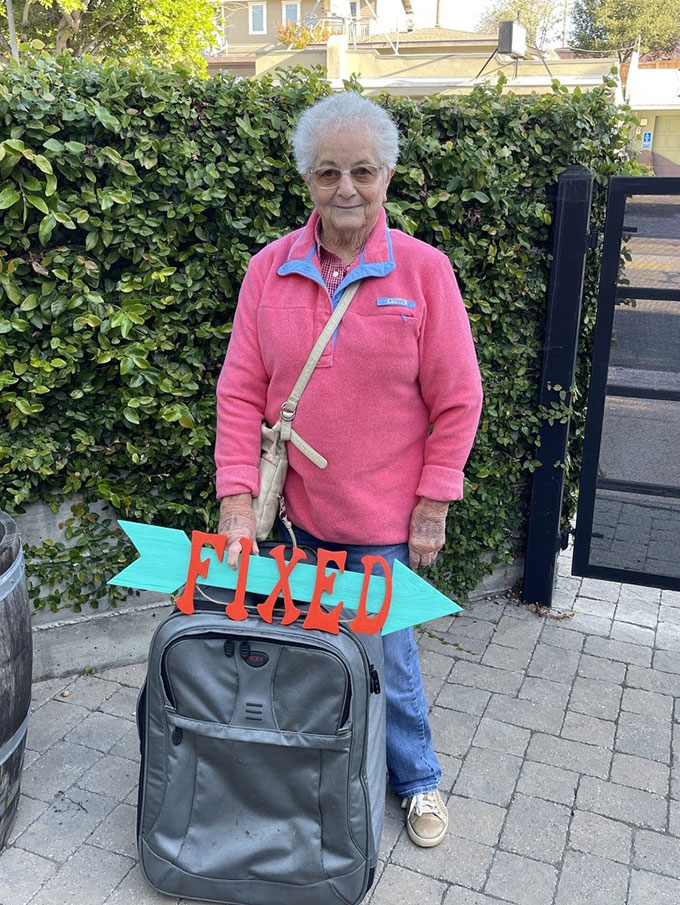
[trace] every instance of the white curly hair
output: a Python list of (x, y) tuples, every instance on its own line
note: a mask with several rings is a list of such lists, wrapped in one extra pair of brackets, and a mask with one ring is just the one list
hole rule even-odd
[(364, 127), (375, 140), (376, 148), (381, 163), (391, 169), (396, 166), (399, 154), (399, 133), (396, 125), (386, 111), (376, 103), (364, 97), (355, 91), (346, 91), (328, 96), (307, 109), (301, 114), (293, 135), (293, 153), (299, 173), (304, 176), (313, 166), (321, 137), (347, 130), (349, 126)]

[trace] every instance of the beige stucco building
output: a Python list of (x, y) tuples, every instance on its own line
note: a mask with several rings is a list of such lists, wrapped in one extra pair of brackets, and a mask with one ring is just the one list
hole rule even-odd
[(392, 28), (405, 31), (417, 24), (435, 24), (436, 12), (429, 13), (433, 0), (420, 0), (415, 9), (410, 0), (222, 0), (220, 28), (221, 41), (216, 53), (208, 57), (208, 72), (214, 72), (224, 68), (239, 74), (255, 75), (255, 55), (283, 48), (279, 36), (279, 28), (286, 25), (326, 28), (330, 33), (345, 32), (353, 42)]
[(256, 75), (272, 72), (281, 67), (322, 65), (326, 67), (329, 80), (334, 87), (341, 87), (342, 80), (356, 73), (367, 96), (384, 91), (410, 97), (417, 97), (437, 93), (448, 95), (468, 92), (477, 81), (487, 79), (495, 82), (501, 70), (508, 79), (504, 90), (521, 94), (550, 91), (553, 78), (570, 88), (578, 87), (585, 90), (602, 84), (603, 78), (615, 64), (615, 60), (578, 60), (541, 57), (538, 52), (528, 49), (524, 59), (516, 59), (495, 53), (497, 37), (455, 32), (442, 34), (440, 41), (429, 33), (424, 37), (417, 32), (401, 37), (398, 54), (386, 43), (380, 45), (373, 41), (357, 42), (356, 47), (351, 45), (345, 36), (334, 36), (324, 45), (313, 45), (303, 51), (291, 52), (281, 47), (256, 54)]
[(639, 118), (640, 126), (635, 138), (634, 147), (638, 157), (642, 162), (652, 167), (656, 176), (680, 176), (680, 60), (640, 63), (637, 54), (633, 54), (626, 82), (626, 100)]

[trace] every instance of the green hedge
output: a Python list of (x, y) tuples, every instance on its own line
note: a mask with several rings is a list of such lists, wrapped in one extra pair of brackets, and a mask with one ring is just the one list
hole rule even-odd
[[(69, 547), (51, 542), (27, 549), (35, 606), (80, 606), (103, 597), (114, 603), (121, 591), (104, 587), (106, 578), (135, 556), (129, 544), (92, 503), (105, 500), (117, 516), (187, 529), (216, 528), (218, 511), (213, 488), (214, 387), (227, 345), (238, 289), (250, 256), (266, 243), (303, 223), (311, 210), (303, 183), (294, 171), (290, 150), (291, 130), (300, 111), (329, 90), (320, 72), (288, 71), (278, 83), (219, 77), (202, 80), (140, 64), (130, 67), (40, 56), (22, 68), (9, 64), (0, 78), (0, 210), (0, 414), (12, 428), (0, 445), (1, 507), (13, 513), (32, 501), (80, 500), (66, 524)], [(495, 562), (510, 560), (523, 545), (529, 484), (541, 416), (537, 401), (550, 256), (551, 214), (547, 191), (569, 163), (591, 165), (596, 175), (595, 221), (603, 220), (604, 191), (610, 174), (635, 171), (624, 153), (631, 117), (611, 101), (611, 84), (582, 95), (554, 84), (551, 94), (530, 97), (502, 96), (500, 86), (474, 89), (470, 95), (419, 101), (385, 96), (379, 100), (398, 120), (404, 145), (387, 206), (391, 223), (445, 250), (457, 271), (475, 333), (486, 397), (480, 431), (467, 471), (466, 500), (452, 505), (446, 554), (431, 576), (443, 588), (463, 595)], [(598, 263), (596, 254), (589, 261), (572, 455), (578, 453)], [(570, 472), (566, 509), (574, 506), (575, 476)]]

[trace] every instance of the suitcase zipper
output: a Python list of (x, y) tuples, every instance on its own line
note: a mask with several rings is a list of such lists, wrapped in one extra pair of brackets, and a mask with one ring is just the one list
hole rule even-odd
[(370, 689), (371, 694), (381, 694), (381, 689), (378, 672), (373, 664), (369, 663)]
[[(380, 684), (378, 674), (374, 664), (370, 663), (365, 649), (359, 640), (350, 629), (340, 625), (340, 631), (344, 634), (350, 636), (357, 647), (364, 662), (369, 680), (365, 702), (368, 713), (370, 706), (370, 697), (372, 693), (380, 694)], [(371, 843), (375, 848), (375, 841), (373, 837), (372, 820), (370, 801), (370, 796), (367, 786), (366, 777), (362, 770), (360, 781), (364, 794), (365, 822), (367, 830), (367, 852)], [(372, 884), (375, 872), (375, 865), (369, 868), (366, 879), (367, 883), (364, 892), (364, 896)], [(365, 764), (368, 739), (368, 732), (364, 732), (362, 754), (362, 760)]]

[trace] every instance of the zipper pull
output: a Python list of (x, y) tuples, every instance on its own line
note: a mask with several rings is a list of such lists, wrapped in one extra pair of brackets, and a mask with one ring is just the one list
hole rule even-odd
[(378, 672), (377, 671), (373, 664), (369, 664), (370, 688), (370, 692), (374, 694), (381, 694), (381, 689)]
[(233, 657), (235, 650), (235, 644), (233, 638), (229, 637), (224, 643), (224, 652), (227, 657)]
[(177, 746), (181, 743), (183, 735), (183, 731), (181, 727), (175, 727), (172, 734), (172, 741), (173, 745)]
[(239, 651), (240, 655), (243, 660), (247, 661), (250, 654), (250, 645), (248, 639), (244, 639), (240, 642)]

